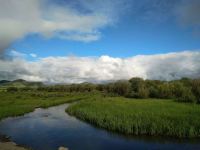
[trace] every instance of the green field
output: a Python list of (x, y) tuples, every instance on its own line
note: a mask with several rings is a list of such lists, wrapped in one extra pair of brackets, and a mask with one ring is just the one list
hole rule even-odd
[(86, 97), (84, 94), (77, 93), (73, 93), (69, 94), (70, 93), (49, 92), (0, 92), (0, 120), (3, 118), (11, 116), (16, 116), (33, 111), (35, 108), (42, 107), (44, 108), (69, 102), (80, 100)]
[(174, 102), (173, 100), (168, 100), (148, 99), (144, 100), (140, 99), (129, 99), (121, 97), (115, 97), (111, 98), (107, 97), (108, 98), (93, 99), (82, 101), (70, 106), (66, 111), (70, 114), (75, 116), (80, 119), (91, 123), (99, 127), (113, 131), (119, 132), (124, 134), (141, 135), (157, 135), (162, 136), (185, 137), (200, 137), (200, 105), (195, 104), (183, 103)]
[(75, 93), (59, 92), (30, 91), (28, 92), (0, 92), (0, 120), (7, 117), (12, 116), (16, 116), (33, 111), (35, 108), (42, 107), (44, 108), (65, 103), (76, 101), (78, 100), (79, 102), (71, 105), (66, 111), (70, 114), (75, 116), (80, 119), (102, 128), (113, 131), (118, 132), (125, 134), (136, 135), (157, 135), (162, 136), (185, 137), (200, 137), (200, 105), (192, 103), (179, 103), (172, 100), (150, 99), (138, 99), (119, 97), (111, 97), (102, 95), (98, 92), (73, 92)]

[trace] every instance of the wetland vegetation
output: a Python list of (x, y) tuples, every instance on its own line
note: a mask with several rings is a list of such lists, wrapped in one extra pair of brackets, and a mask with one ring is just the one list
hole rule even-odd
[(142, 135), (155, 135), (181, 137), (200, 137), (200, 105), (198, 104), (200, 100), (200, 79), (190, 79), (184, 78), (180, 80), (170, 81), (146, 80), (139, 78), (131, 78), (133, 79), (101, 84), (96, 84), (88, 83), (64, 85), (45, 85), (41, 83), (30, 83), (24, 80), (6, 81), (1, 81), (0, 104), (0, 119), (7, 117), (20, 115), (32, 111), (36, 108), (40, 107), (44, 108), (60, 104), (82, 100), (79, 102), (72, 105), (66, 110), (68, 113), (93, 124), (99, 127), (125, 134)]
[(125, 134), (144, 135), (172, 136), (175, 137), (200, 137), (200, 106), (195, 104), (178, 103), (172, 100), (148, 99), (134, 99), (119, 97), (108, 97), (106, 98), (85, 100), (78, 103), (70, 106), (66, 111), (70, 114), (75, 116), (80, 119), (91, 123), (99, 127), (118, 132)]

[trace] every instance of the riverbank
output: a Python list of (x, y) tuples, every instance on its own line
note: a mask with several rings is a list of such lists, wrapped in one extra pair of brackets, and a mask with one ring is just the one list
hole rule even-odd
[(200, 105), (195, 104), (183, 103), (178, 103), (171, 100), (147, 99), (131, 99), (120, 97), (110, 97), (93, 100), (92, 99), (79, 102), (75, 104), (70, 106), (66, 111), (71, 115), (73, 115), (80, 119), (105, 129), (125, 134), (137, 135), (166, 136), (170, 136), (182, 138), (188, 137), (186, 138), (199, 137), (200, 135)]
[(23, 115), (23, 114), (34, 111), (35, 108), (46, 108), (48, 107), (66, 103), (72, 102), (86, 98), (91, 95), (89, 94), (86, 95), (82, 93), (74, 93), (54, 92), (8, 92), (0, 92), (0, 98), (1, 96), (0, 103), (0, 120), (7, 117)]
[(11, 142), (6, 142), (4, 143), (0, 142), (0, 150), (29, 150), (22, 147), (17, 146), (15, 143)]
[[(83, 99), (86, 97), (82, 94), (77, 93), (75, 94), (52, 92), (51, 93), (47, 92), (36, 92), (38, 93), (32, 92), (0, 92), (0, 98), (1, 96), (0, 103), (0, 120), (1, 120), (7, 117), (23, 115), (24, 114), (34, 111), (34, 109), (39, 107), (44, 108), (61, 104), (66, 103), (68, 103)], [(19, 146), (13, 142), (8, 140), (2, 140), (2, 137), (0, 140), (0, 150), (29, 150), (25, 148), (20, 146)]]
[[(45, 108), (61, 104), (73, 102), (86, 98), (86, 96), (80, 93), (74, 93), (54, 92), (36, 92), (38, 93), (32, 92), (0, 92), (0, 98), (1, 96), (0, 103), (0, 120), (1, 120), (7, 117), (17, 116), (25, 114), (34, 111), (35, 108)], [(1, 135), (0, 136), (0, 150), (29, 150), (29, 149), (22, 147), (11, 141), (10, 141), (8, 137)]]
[(0, 92), (0, 120), (7, 117), (14, 116), (22, 115), (26, 113), (30, 112), (39, 107), (44, 108), (61, 104), (66, 103), (73, 102), (79, 100), (83, 100), (69, 107), (66, 111), (71, 115), (73, 115), (80, 119), (91, 123), (99, 127), (107, 129), (112, 131), (119, 132), (124, 134), (139, 135), (152, 135), (180, 137), (200, 137), (200, 105), (196, 104), (186, 103), (179, 103), (168, 99), (164, 100), (158, 99), (130, 99), (122, 97), (116, 97), (102, 96), (100, 93), (90, 92), (81, 93), (77, 92), (73, 93), (59, 92)]
[[(28, 149), (17, 145), (16, 143), (12, 142), (0, 142), (0, 150), (30, 150), (32, 149)], [(68, 148), (64, 147), (59, 147), (58, 150), (70, 150)]]
[(29, 150), (25, 148), (17, 145), (16, 143), (10, 141), (9, 137), (3, 136), (5, 135), (0, 135), (0, 150)]

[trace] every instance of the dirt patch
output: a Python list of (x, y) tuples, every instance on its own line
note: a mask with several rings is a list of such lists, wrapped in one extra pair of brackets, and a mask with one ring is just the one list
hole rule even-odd
[(0, 150), (29, 150), (27, 149), (26, 149), (22, 147), (17, 146), (15, 143), (11, 142), (0, 142)]
[(27, 149), (17, 145), (16, 143), (12, 142), (11, 141), (9, 137), (5, 135), (1, 135), (0, 133), (0, 150), (29, 150)]

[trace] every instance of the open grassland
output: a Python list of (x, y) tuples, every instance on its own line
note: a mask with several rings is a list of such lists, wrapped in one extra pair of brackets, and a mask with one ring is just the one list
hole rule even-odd
[(33, 111), (35, 108), (42, 107), (44, 108), (69, 102), (80, 100), (85, 98), (90, 95), (89, 94), (85, 96), (84, 94), (78, 93), (74, 93), (68, 94), (70, 93), (48, 92), (0, 92), (0, 120), (3, 118), (11, 116), (16, 116)]
[(90, 100), (81, 101), (77, 103), (70, 106), (66, 111), (70, 114), (75, 116), (80, 119), (91, 123), (99, 127), (118, 132), (126, 134), (143, 135), (156, 135), (163, 136), (186, 137), (200, 137), (200, 106), (196, 104), (182, 103), (174, 102), (173, 100), (169, 100), (147, 99), (146, 100), (140, 99), (129, 99), (121, 97), (114, 97), (110, 98), (108, 97), (106, 98), (90, 98)]

